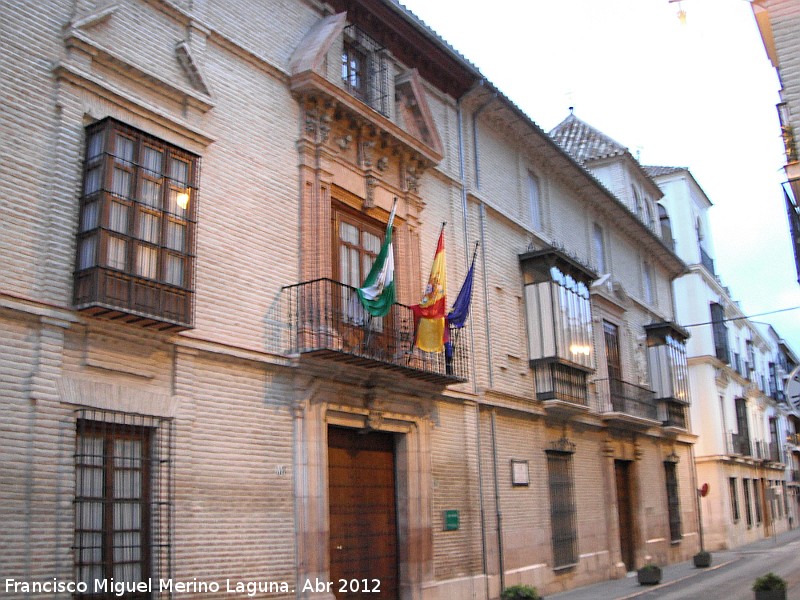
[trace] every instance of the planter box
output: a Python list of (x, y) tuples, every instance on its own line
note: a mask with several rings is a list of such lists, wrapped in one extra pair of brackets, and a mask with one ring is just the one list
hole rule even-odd
[(693, 558), (693, 563), (696, 568), (705, 568), (710, 566), (711, 562), (711, 554), (696, 554)]
[(640, 585), (655, 585), (659, 583), (662, 577), (662, 572), (660, 568), (656, 567), (657, 568), (642, 568), (637, 571), (637, 578)]
[(787, 596), (787, 590), (769, 590), (767, 591), (755, 591), (755, 600), (786, 600)]

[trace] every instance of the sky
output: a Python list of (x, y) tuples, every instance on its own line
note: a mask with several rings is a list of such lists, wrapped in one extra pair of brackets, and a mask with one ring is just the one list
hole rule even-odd
[[(765, 52), (748, 0), (598, 0), (407, 0), (402, 3), (473, 64), (546, 132), (565, 119), (572, 105), (576, 116), (625, 146), (643, 165), (687, 166), (714, 206), (709, 211), (718, 274), (747, 316), (800, 306), (800, 295), (782, 189), (784, 156), (777, 114), (779, 80)], [(800, 357), (800, 309), (752, 318), (772, 325)], [(679, 9), (685, 11), (685, 23), (678, 18)]]

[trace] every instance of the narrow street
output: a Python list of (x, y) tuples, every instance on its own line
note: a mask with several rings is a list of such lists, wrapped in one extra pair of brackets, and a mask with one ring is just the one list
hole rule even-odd
[(697, 569), (689, 562), (665, 567), (662, 584), (651, 589), (638, 585), (635, 576), (620, 580), (609, 581), (559, 594), (547, 595), (548, 600), (626, 600), (630, 598), (645, 600), (657, 598), (661, 600), (751, 600), (754, 596), (751, 587), (757, 577), (771, 571), (786, 579), (788, 583), (788, 600), (800, 600), (800, 528), (790, 532), (730, 551), (713, 552), (712, 566), (708, 569)]

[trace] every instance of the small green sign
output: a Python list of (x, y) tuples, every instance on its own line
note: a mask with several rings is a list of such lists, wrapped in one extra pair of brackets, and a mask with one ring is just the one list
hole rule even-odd
[(459, 529), (459, 510), (444, 510), (444, 531), (453, 531)]

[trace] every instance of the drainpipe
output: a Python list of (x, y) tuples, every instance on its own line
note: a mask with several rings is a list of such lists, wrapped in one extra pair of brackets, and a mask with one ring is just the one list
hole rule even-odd
[[(469, 269), (470, 254), (469, 254), (468, 207), (467, 189), (465, 169), (464, 142), (463, 129), (463, 115), (461, 102), (464, 97), (469, 94), (469, 90), (462, 97), (457, 100), (457, 117), (460, 183), (461, 189), (463, 239), (465, 254), (466, 268)], [(478, 390), (477, 381), (474, 375), (476, 371), (474, 344), (474, 331), (472, 319), (469, 319), (469, 328), (470, 359), (473, 376), (472, 381), (473, 393), (477, 394)], [(480, 80), (476, 86), (483, 86), (483, 80)]]
[(491, 429), (492, 441), (494, 490), (495, 494), (495, 502), (497, 525), (497, 532), (498, 554), (499, 566), (500, 586), (501, 592), (505, 587), (504, 561), (502, 531), (502, 512), (500, 506), (500, 497), (498, 477), (497, 443), (496, 432), (496, 409), (493, 408), (491, 414)]
[[(481, 428), (480, 403), (476, 402), (474, 407), (476, 418), (476, 438), (480, 524), (482, 569), (484, 576), (485, 592), (487, 600), (490, 596), (490, 590), (487, 559), (487, 547), (485, 526), (486, 520), (483, 490)], [(462, 208), (463, 230), (463, 239), (466, 264), (469, 265), (469, 247), (470, 249), (468, 226), (468, 200), (465, 169), (462, 100), (470, 92), (468, 91), (457, 100), (457, 114), (459, 166)], [(474, 375), (476, 371), (474, 345), (474, 333), (473, 322), (469, 319), (469, 335), (471, 370)], [(473, 392), (477, 397), (478, 389), (477, 381), (473, 374), (472, 381)], [(481, 79), (475, 87), (483, 85), (485, 81)]]
[[(488, 281), (488, 276), (486, 258), (486, 211), (484, 201), (479, 202), (481, 255), (485, 320), (486, 324), (486, 339), (487, 361), (489, 381), (489, 388), (493, 388), (493, 356), (490, 340), (492, 339), (491, 332), (492, 331), (489, 306)], [(495, 91), (488, 100), (472, 113), (473, 153), (476, 189), (480, 190), (479, 146), (477, 131), (477, 120), (479, 116), (498, 96)]]
[(486, 519), (483, 492), (482, 459), (482, 449), (481, 436), (482, 438), (480, 405), (476, 402), (474, 407), (476, 416), (477, 452), (478, 483), (479, 497), (480, 523), (482, 562), (482, 567), (484, 578), (486, 598), (490, 598), (490, 590), (488, 569), (487, 556), (487, 547), (485, 527)]

